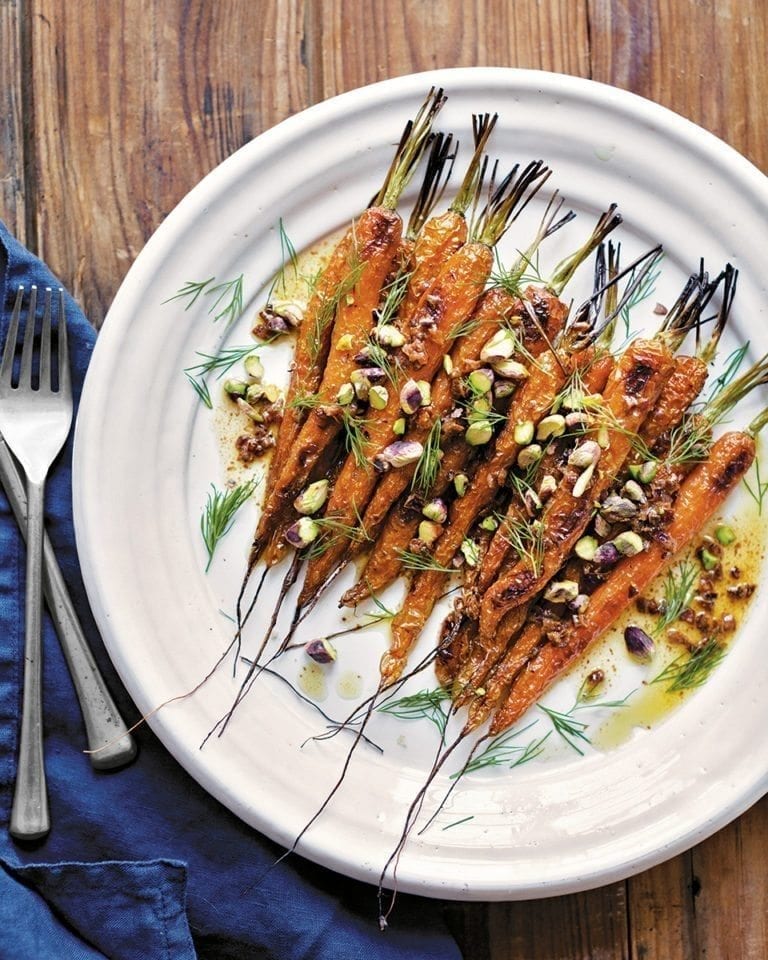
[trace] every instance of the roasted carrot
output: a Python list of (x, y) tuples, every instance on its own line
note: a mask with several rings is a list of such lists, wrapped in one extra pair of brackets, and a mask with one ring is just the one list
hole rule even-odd
[(407, 124), (383, 184), (371, 207), (350, 227), (336, 247), (325, 270), (319, 279), (300, 326), (293, 368), (283, 416), (271, 462), (262, 511), (249, 558), (249, 571), (256, 562), (267, 539), (273, 531), (285, 498), (275, 493), (278, 487), (290, 486), (290, 478), (286, 471), (293, 461), (289, 455), (307, 418), (307, 409), (301, 402), (303, 397), (315, 393), (325, 377), (326, 366), (331, 355), (340, 351), (331, 349), (331, 339), (340, 340), (335, 322), (344, 313), (347, 326), (352, 313), (359, 314), (363, 302), (372, 311), (378, 302), (368, 305), (378, 280), (380, 286), (394, 258), (394, 250), (402, 232), (402, 226), (394, 208), (402, 192), (409, 181), (427, 144), (435, 117), (444, 102), (443, 92), (432, 89), (414, 119)]
[[(608, 440), (607, 449), (602, 450), (595, 440), (588, 440), (575, 449), (570, 458), (569, 467), (542, 515), (543, 532), (542, 561), (538, 567), (527, 557), (521, 558), (486, 591), (481, 604), (480, 627), (481, 640), (492, 635), (500, 619), (507, 611), (528, 601), (547, 584), (561, 566), (588, 524), (592, 511), (592, 503), (609, 488), (631, 450), (633, 438), (652, 407), (669, 377), (673, 362), (667, 347), (659, 340), (634, 340), (622, 356), (608, 384), (604, 395)], [(593, 458), (589, 463), (579, 460), (580, 451)], [(587, 470), (594, 479), (583, 483)]]
[[(471, 316), (493, 267), (493, 245), (504, 231), (506, 225), (544, 181), (549, 172), (539, 161), (528, 165), (518, 176), (518, 168), (504, 181), (489, 205), (487, 217), (474, 236), (448, 259), (423, 294), (415, 311), (411, 326), (418, 334), (402, 347), (402, 357), (391, 389), (386, 391), (384, 408), (369, 416), (361, 457), (348, 457), (324, 512), (336, 524), (355, 525), (365, 508), (378, 480), (377, 472), (369, 467), (371, 463), (387, 468), (387, 461), (380, 459), (396, 436), (394, 428), (410, 401), (403, 399), (402, 392), (417, 388), (416, 379), (430, 383), (441, 364), (453, 330)], [(332, 544), (309, 564), (298, 604), (302, 605), (312, 600), (347, 556), (343, 540)]]
[(698, 465), (682, 484), (676, 503), (674, 516), (666, 531), (665, 541), (653, 541), (645, 550), (621, 561), (607, 581), (595, 590), (584, 613), (558, 640), (557, 644), (545, 643), (513, 682), (508, 695), (492, 720), (489, 735), (494, 736), (513, 725), (563, 671), (608, 629), (628, 606), (637, 593), (642, 593), (670, 560), (692, 540), (746, 473), (755, 458), (755, 441), (748, 432), (729, 432), (716, 440), (706, 461)]

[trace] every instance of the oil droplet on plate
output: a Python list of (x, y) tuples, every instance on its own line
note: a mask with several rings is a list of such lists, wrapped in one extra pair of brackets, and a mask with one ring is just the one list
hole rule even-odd
[(354, 699), (359, 696), (362, 688), (362, 675), (355, 671), (350, 670), (340, 676), (337, 685), (337, 692), (339, 696), (345, 699)]
[(321, 666), (315, 663), (308, 663), (303, 665), (300, 671), (298, 679), (298, 684), (303, 693), (310, 698), (316, 701), (323, 701), (327, 696), (326, 676)]

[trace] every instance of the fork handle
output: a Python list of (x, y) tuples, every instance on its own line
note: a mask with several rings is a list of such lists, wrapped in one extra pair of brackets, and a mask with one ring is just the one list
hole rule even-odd
[(12, 836), (18, 839), (33, 840), (46, 836), (50, 828), (43, 750), (42, 703), (42, 577), (44, 481), (29, 480), (27, 487), (27, 545), (23, 687), (22, 712), (18, 762), (9, 828)]
[[(123, 766), (132, 760), (136, 754), (136, 745), (125, 724), (94, 658), (80, 623), (50, 540), (44, 532), (43, 545), (43, 588), (48, 607), (66, 660), (83, 716), (91, 763), (95, 769), (113, 769)], [(20, 528), (26, 535), (27, 499), (22, 479), (5, 442), (0, 436), (0, 480)]]

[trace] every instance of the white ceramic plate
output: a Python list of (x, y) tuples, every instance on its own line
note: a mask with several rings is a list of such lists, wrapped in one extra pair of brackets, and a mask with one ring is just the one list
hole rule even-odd
[[(754, 358), (768, 347), (764, 251), (768, 190), (765, 178), (729, 147), (683, 119), (645, 100), (587, 81), (537, 72), (474, 68), (404, 77), (358, 90), (307, 110), (257, 138), (206, 177), (165, 221), (132, 267), (104, 324), (87, 378), (76, 434), (75, 513), (78, 546), (88, 592), (109, 652), (138, 707), (147, 714), (165, 700), (194, 688), (230, 642), (232, 611), (257, 510), (243, 509), (206, 575), (198, 521), (210, 484), (225, 481), (212, 415), (197, 400), (182, 372), (200, 352), (248, 341), (249, 324), (279, 263), (278, 220), (299, 250), (349, 222), (378, 187), (399, 134), (432, 83), (444, 86), (449, 98), (437, 127), (458, 133), (467, 157), (472, 112), (499, 111), (491, 150), (506, 164), (541, 157), (554, 169), (552, 180), (580, 216), (543, 252), (543, 270), (583, 239), (599, 211), (615, 199), (626, 218), (620, 235), (628, 255), (661, 240), (668, 254), (655, 298), (669, 303), (700, 255), (714, 271), (729, 259), (742, 271), (733, 326), (722, 352), (749, 337)], [(399, 866), (400, 889), (448, 898), (485, 899), (526, 898), (574, 891), (613, 881), (668, 858), (722, 827), (765, 793), (768, 773), (768, 695), (762, 632), (766, 595), (762, 590), (735, 645), (710, 682), (670, 716), (612, 750), (559, 750), (510, 771), (492, 771), (465, 779), (431, 829), (408, 843)], [(290, 844), (338, 776), (349, 738), (301, 745), (324, 727), (321, 716), (278, 681), (264, 676), (244, 700), (223, 737), (199, 744), (229, 706), (239, 683), (228, 662), (195, 695), (155, 712), (149, 722), (172, 753), (202, 785), (248, 823), (281, 843)], [(346, 874), (374, 882), (398, 836), (405, 811), (438, 744), (434, 727), (380, 716), (371, 731), (385, 752), (357, 751), (342, 789), (301, 843), (302, 854)], [(339, 642), (340, 660), (327, 674), (326, 712), (341, 719), (351, 707), (340, 682), (351, 669), (365, 675), (365, 691), (373, 687), (387, 631), (378, 628)], [(231, 331), (211, 322), (203, 299), (186, 313), (181, 302), (162, 303), (188, 280), (233, 277), (245, 273), (246, 313)], [(304, 637), (329, 632), (338, 622), (335, 600), (349, 578), (317, 610)], [(260, 602), (245, 638), (244, 654), (259, 642), (275, 588)], [(506, 241), (505, 256), (528, 239), (542, 204), (534, 204)], [(268, 379), (285, 378), (286, 353), (269, 354)], [(551, 703), (568, 706), (578, 676), (555, 689)], [(441, 774), (426, 800), (432, 810), (451, 782)], [(302, 663), (298, 653), (280, 668), (294, 681)], [(572, 289), (576, 299), (590, 287), (590, 267)], [(622, 663), (622, 684), (643, 680)]]

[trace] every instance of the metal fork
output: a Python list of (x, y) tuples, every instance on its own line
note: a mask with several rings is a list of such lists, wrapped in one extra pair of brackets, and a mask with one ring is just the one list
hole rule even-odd
[[(0, 432), (25, 473), (28, 500), (23, 699), (18, 765), (10, 821), (10, 834), (19, 839), (36, 839), (46, 835), (50, 828), (42, 743), (41, 637), (42, 617), (42, 572), (45, 480), (52, 462), (61, 449), (71, 426), (73, 410), (63, 292), (58, 290), (57, 350), (52, 361), (52, 291), (47, 287), (45, 295), (36, 383), (32, 376), (37, 304), (37, 287), (31, 286), (24, 327), (18, 382), (14, 383), (13, 371), (25, 288), (19, 286), (0, 365)], [(57, 373), (57, 389), (53, 387), (54, 366)]]

